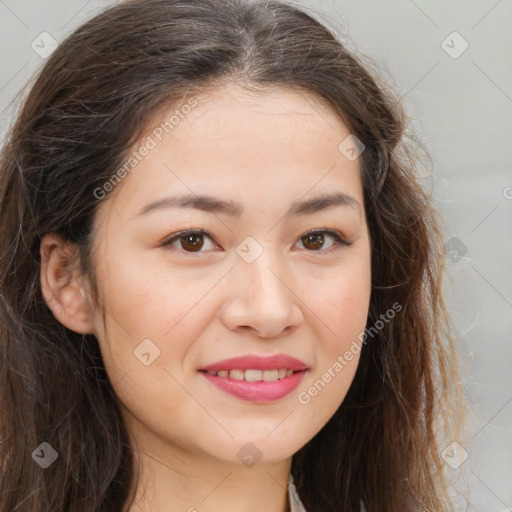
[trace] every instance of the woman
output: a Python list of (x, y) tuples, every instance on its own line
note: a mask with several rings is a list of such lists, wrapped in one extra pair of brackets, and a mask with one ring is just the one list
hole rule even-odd
[(442, 248), (436, 215), (415, 176), (413, 153), (405, 143), (402, 107), (328, 30), (299, 9), (278, 1), (210, 0), (131, 0), (119, 3), (78, 28), (52, 53), (28, 94), (4, 146), (0, 174), (0, 266), (2, 389), (1, 449), (3, 465), (1, 511), (302, 511), (451, 511), (440, 451), (449, 441), (460, 440), (460, 392), (455, 351), (441, 295)]

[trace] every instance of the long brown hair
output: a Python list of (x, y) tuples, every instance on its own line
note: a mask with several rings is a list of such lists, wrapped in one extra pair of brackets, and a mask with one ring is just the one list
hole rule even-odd
[[(91, 229), (100, 198), (94, 192), (114, 175), (155, 114), (187, 95), (229, 80), (261, 90), (281, 85), (320, 95), (332, 105), (356, 137), (366, 145), (361, 157), (365, 205), (372, 243), (372, 288), (368, 326), (374, 325), (396, 302), (403, 307), (363, 348), (355, 378), (340, 408), (319, 433), (292, 457), (292, 468), (297, 490), (308, 512), (360, 511), (363, 503), (367, 512), (449, 511), (449, 491), (440, 454), (444, 440), (458, 439), (460, 414), (461, 394), (454, 338), (442, 299), (443, 249), (438, 217), (417, 178), (414, 139), (406, 135), (404, 109), (370, 66), (348, 51), (338, 37), (297, 7), (275, 0), (129, 0), (117, 4), (81, 26), (57, 47), (35, 78), (3, 146), (0, 167), (0, 401), (1, 512), (107, 512), (127, 510), (138, 478), (133, 468), (133, 455), (115, 394), (104, 369), (96, 338), (71, 332), (55, 319), (42, 297), (40, 282), (40, 243), (44, 234), (54, 232), (80, 247), (84, 272), (92, 274)], [(33, 461), (32, 451), (45, 441), (58, 452), (58, 458), (46, 471)]]

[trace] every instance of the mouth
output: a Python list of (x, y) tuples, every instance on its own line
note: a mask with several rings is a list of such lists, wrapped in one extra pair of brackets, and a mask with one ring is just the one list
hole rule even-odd
[(280, 368), (282, 369), (264, 370), (257, 370), (251, 369), (243, 370), (239, 369), (214, 371), (199, 370), (199, 373), (217, 389), (239, 400), (256, 404), (267, 404), (272, 403), (284, 398), (297, 388), (304, 377), (308, 370), (296, 370)]
[(274, 382), (285, 379), (300, 371), (306, 371), (304, 370), (296, 370), (284, 368), (278, 369), (268, 369), (264, 370), (258, 369), (241, 369), (219, 370), (218, 371), (212, 370), (199, 370), (207, 373), (212, 376), (217, 376), (239, 381), (254, 382)]
[(304, 362), (285, 354), (279, 354), (271, 356), (250, 355), (235, 357), (214, 363), (199, 369), (199, 373), (218, 389), (238, 399), (254, 403), (264, 404), (277, 401), (289, 394), (298, 386), (309, 369)]

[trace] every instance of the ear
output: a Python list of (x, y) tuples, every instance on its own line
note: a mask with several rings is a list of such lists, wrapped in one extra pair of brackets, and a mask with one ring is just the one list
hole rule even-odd
[(41, 245), (41, 272), (40, 277), (43, 297), (45, 301), (57, 320), (66, 327), (75, 332), (82, 334), (94, 334), (93, 318), (94, 306), (83, 275), (80, 269), (79, 251), (76, 245), (64, 240), (58, 235), (52, 233), (44, 236)]

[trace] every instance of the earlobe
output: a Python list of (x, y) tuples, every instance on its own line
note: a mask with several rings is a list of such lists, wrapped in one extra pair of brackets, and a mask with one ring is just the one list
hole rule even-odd
[(60, 323), (71, 330), (81, 334), (94, 334), (93, 313), (93, 302), (85, 286), (85, 281), (81, 271), (79, 253), (76, 245), (66, 241), (56, 234), (51, 233), (44, 236), (41, 245), (41, 271), (40, 278), (43, 297), (46, 303)]

